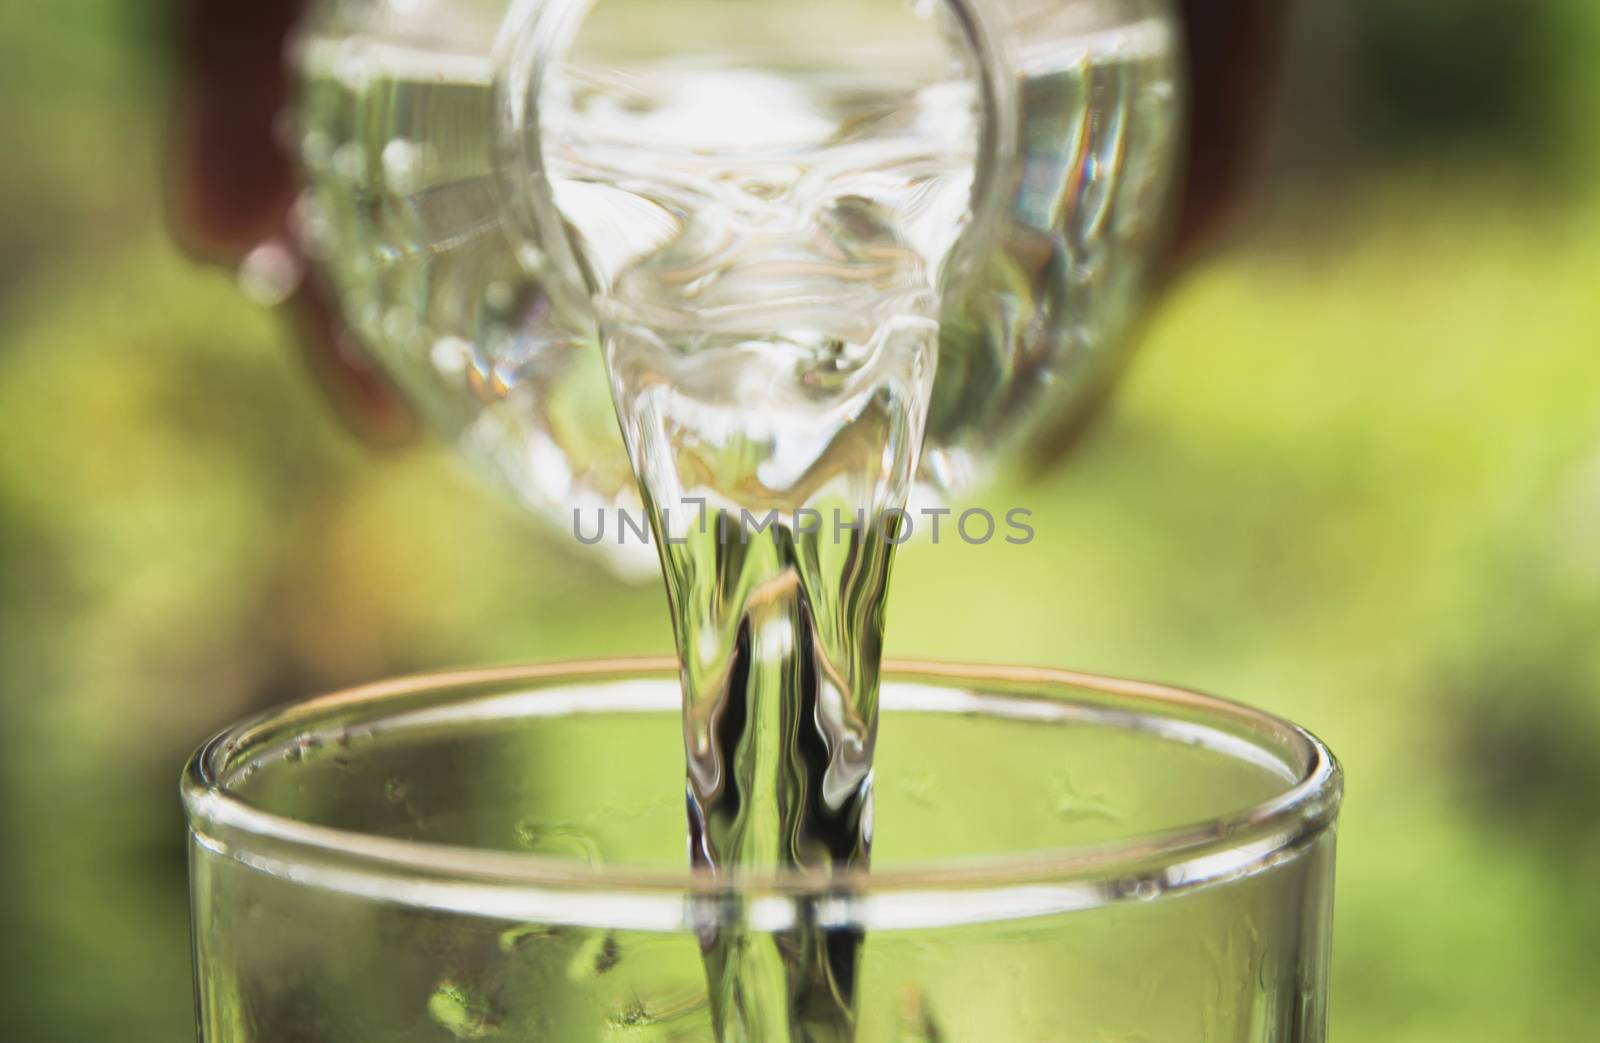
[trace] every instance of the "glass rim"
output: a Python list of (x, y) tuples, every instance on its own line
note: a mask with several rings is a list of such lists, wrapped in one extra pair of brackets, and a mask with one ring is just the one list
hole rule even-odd
[[(1211, 886), (1260, 872), (1294, 858), (1335, 825), (1342, 794), (1343, 772), (1331, 751), (1309, 731), (1273, 715), (1222, 698), (1162, 684), (1105, 677), (1053, 668), (886, 659), (883, 673), (886, 698), (898, 682), (947, 688), (974, 687), (972, 710), (1011, 697), (981, 690), (984, 685), (1085, 692), (1122, 704), (1111, 713), (1131, 728), (1142, 718), (1179, 729), (1187, 722), (1231, 741), (1233, 756), (1270, 757), (1287, 787), (1260, 803), (1193, 824), (1105, 841), (1005, 855), (928, 860), (879, 870), (845, 869), (825, 873), (784, 870), (727, 878), (684, 867), (592, 865), (574, 858), (397, 839), (309, 823), (263, 809), (229, 791), (228, 761), (297, 721), (311, 725), (329, 713), (413, 697), (529, 683), (559, 689), (560, 684), (675, 679), (679, 664), (668, 656), (580, 661), (435, 672), (370, 683), (265, 712), (217, 733), (192, 756), (183, 773), (181, 794), (191, 835), (201, 846), (296, 883), (524, 919), (530, 918), (517, 895), (531, 888), (569, 899), (581, 895), (676, 903), (665, 916), (643, 907), (616, 910), (623, 919), (666, 929), (671, 915), (683, 920), (683, 899), (769, 898), (779, 901), (874, 898), (883, 906), (866, 918), (904, 923), (907, 904), (986, 891), (994, 902), (1032, 905), (1043, 887), (1053, 911), (1100, 905)], [(855, 924), (864, 918), (860, 908), (839, 914)], [(787, 914), (769, 908), (767, 919), (776, 923)]]

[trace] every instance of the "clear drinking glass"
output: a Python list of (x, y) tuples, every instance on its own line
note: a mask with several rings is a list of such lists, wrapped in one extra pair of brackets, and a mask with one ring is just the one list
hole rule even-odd
[(449, 1040), (690, 1041), (714, 1039), (702, 953), (719, 932), (786, 937), (820, 928), (854, 954), (856, 1039), (875, 1041), (1258, 1042), (1323, 1040), (1339, 770), (1327, 748), (1300, 728), (1253, 710), (1192, 692), (1042, 669), (891, 664), (884, 681), (871, 873), (756, 875), (713, 881), (686, 868), (680, 695), (674, 663), (664, 660), (482, 670), (381, 683), (274, 712), (226, 731), (198, 752), (182, 781), (190, 828), (200, 1035), (204, 1043), (436, 1043)]

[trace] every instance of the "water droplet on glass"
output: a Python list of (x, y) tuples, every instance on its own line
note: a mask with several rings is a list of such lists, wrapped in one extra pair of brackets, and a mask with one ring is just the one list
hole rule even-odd
[(523, 848), (537, 853), (577, 858), (592, 866), (598, 866), (602, 861), (598, 846), (590, 835), (580, 827), (559, 823), (547, 823), (525, 818), (517, 823), (514, 830), (517, 843)]
[(940, 1043), (946, 1038), (933, 1017), (924, 991), (921, 987), (908, 984), (902, 988), (901, 997), (899, 1027), (895, 1038), (900, 1043)]
[(322, 740), (315, 736), (299, 736), (291, 742), (283, 756), (284, 762), (303, 762), (309, 759), (322, 745)]
[(913, 803), (925, 808), (931, 808), (933, 804), (933, 775), (923, 772), (905, 772), (900, 781), (900, 788), (905, 797)]
[(541, 941), (557, 938), (561, 935), (561, 928), (543, 924), (527, 924), (508, 929), (499, 935), (499, 946), (502, 952), (510, 953), (524, 949), (531, 945)]
[(615, 968), (621, 961), (622, 955), (617, 941), (613, 933), (591, 935), (583, 941), (568, 964), (567, 973), (569, 981), (578, 982), (605, 975)]
[(1058, 817), (1067, 822), (1097, 820), (1116, 822), (1122, 821), (1125, 816), (1112, 802), (1105, 791), (1084, 789), (1076, 785), (1068, 774), (1059, 778), (1056, 790), (1055, 811)]
[(1151, 900), (1161, 895), (1162, 889), (1160, 882), (1154, 879), (1129, 877), (1119, 880), (1115, 885), (1117, 893), (1123, 898), (1141, 901)]
[(501, 1026), (489, 1003), (480, 995), (449, 980), (441, 983), (427, 1001), (427, 1008), (430, 1018), (457, 1039), (468, 1040), (488, 1038), (500, 1032)]
[[(607, 1025), (618, 1038), (635, 1038), (639, 1030), (662, 1027), (689, 1017), (707, 1009), (709, 1005), (707, 997), (702, 993), (686, 992), (675, 996), (645, 998), (636, 995), (607, 1018)], [(658, 1035), (653, 1033), (638, 1038), (657, 1039)]]

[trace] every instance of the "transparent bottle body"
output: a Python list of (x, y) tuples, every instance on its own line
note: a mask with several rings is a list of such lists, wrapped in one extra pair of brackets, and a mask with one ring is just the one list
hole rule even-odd
[[(608, 53), (625, 66), (631, 49), (779, 67), (784, 76), (847, 61), (834, 52), (853, 36), (874, 31), (873, 10), (899, 11), (899, 0), (874, 0), (840, 7), (773, 0), (739, 6), (739, 19), (717, 4), (478, 0), (347, 0), (319, 6), (294, 51), (302, 91), (288, 127), (307, 178), (298, 227), (358, 335), (432, 420), (489, 465), (530, 505), (566, 523), (572, 508), (634, 503), (638, 495), (612, 412), (591, 299), (544, 173), (538, 88), (565, 56), (528, 42), (538, 24), (603, 17)], [(979, 179), (963, 244), (939, 281), (937, 361), (918, 476), (923, 495), (940, 498), (961, 492), (988, 472), (1002, 446), (1073, 413), (1113, 359), (1161, 233), (1180, 126), (1181, 58), (1166, 0), (945, 0), (953, 83), (969, 78), (985, 93)], [(859, 62), (864, 76), (924, 60), (906, 36), (905, 55), (882, 45)]]

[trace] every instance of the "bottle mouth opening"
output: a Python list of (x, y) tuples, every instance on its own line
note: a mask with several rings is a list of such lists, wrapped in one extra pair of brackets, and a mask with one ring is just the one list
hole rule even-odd
[(581, 858), (424, 842), (338, 828), (276, 813), (239, 792), (251, 774), (292, 771), (309, 750), (332, 749), (355, 733), (375, 742), (453, 723), (627, 713), (677, 714), (679, 707), (675, 661), (652, 659), (504, 668), (422, 676), (369, 685), (273, 712), (223, 732), (199, 750), (184, 773), (182, 793), (194, 842), (202, 849), (300, 886), (494, 918), (668, 931), (732, 922), (774, 931), (803, 922), (876, 930), (917, 928), (1038, 916), (1186, 893), (1264, 872), (1298, 857), (1334, 826), (1343, 776), (1329, 749), (1307, 732), (1282, 720), (1211, 696), (1155, 685), (1042, 669), (893, 662), (887, 664), (881, 705), (887, 721), (908, 713), (1105, 727), (1196, 747), (1275, 777), (1271, 795), (1251, 806), (1218, 808), (1215, 817), (1168, 829), (1019, 854), (910, 861), (876, 871), (842, 870), (828, 876), (787, 870), (728, 879), (655, 865), (596, 865)]
[[(635, 84), (641, 99), (658, 100), (661, 84), (649, 82), (649, 72), (667, 69), (690, 81), (696, 71), (720, 74), (723, 111), (716, 120), (629, 131), (652, 138), (649, 144), (749, 158), (768, 151), (781, 153), (786, 142), (782, 121), (764, 118), (760, 90), (822, 81), (866, 80), (911, 89), (941, 80), (970, 84), (976, 133), (968, 219), (944, 264), (946, 285), (954, 282), (983, 258), (1000, 229), (1016, 176), (1018, 116), (1014, 73), (1003, 22), (985, 0), (825, 0), (821, 11), (814, 0), (769, 0), (735, 5), (704, 0), (664, 4), (647, 0), (523, 0), (512, 5), (499, 33), (496, 87), (504, 150), (502, 167), (515, 182), (506, 193), (511, 227), (523, 229), (524, 259), (546, 279), (587, 269), (587, 258), (554, 192), (549, 150), (561, 147), (573, 73), (606, 72), (625, 82), (633, 72), (646, 74)], [(566, 287), (567, 293), (587, 297), (591, 287)]]

